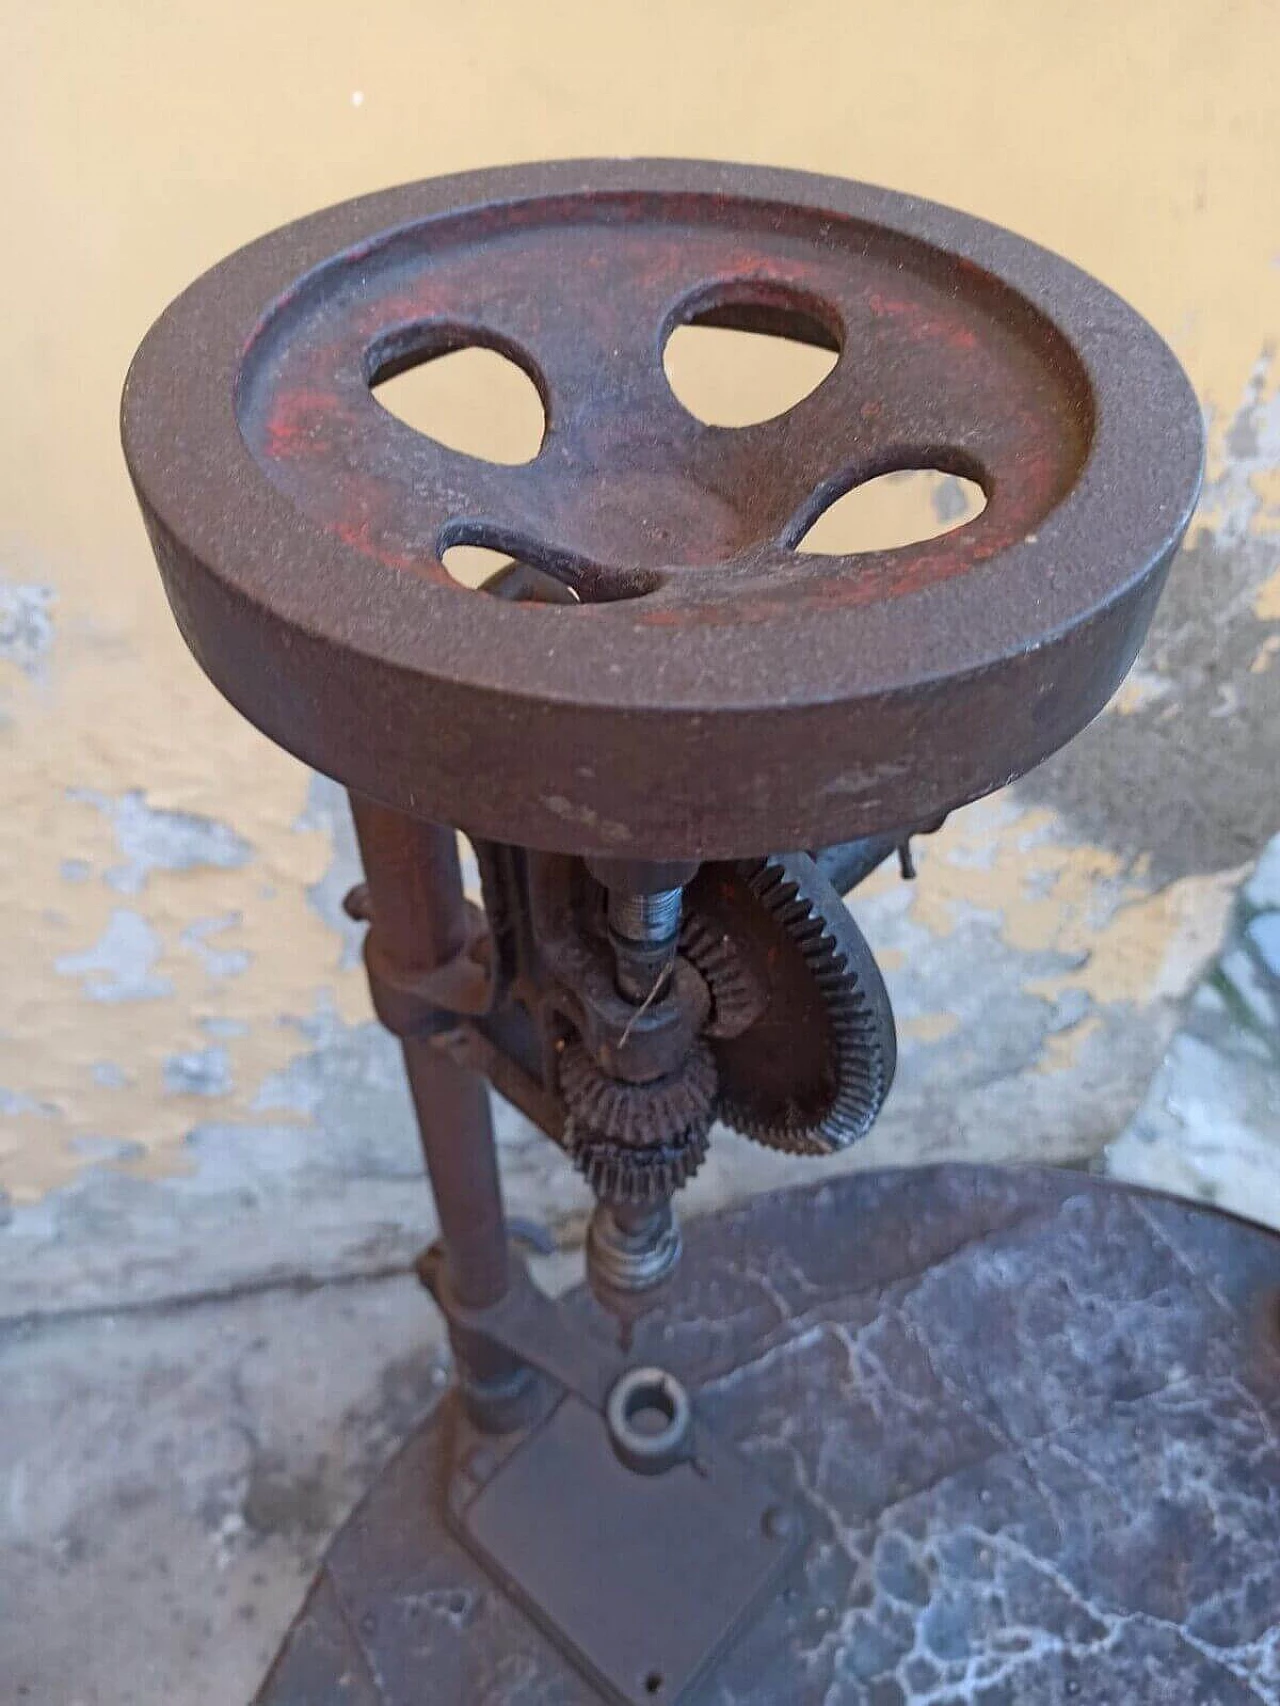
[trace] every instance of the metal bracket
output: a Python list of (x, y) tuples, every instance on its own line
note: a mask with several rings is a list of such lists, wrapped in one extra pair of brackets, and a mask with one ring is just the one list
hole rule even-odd
[(459, 1016), (479, 1016), (489, 1012), (493, 998), (493, 980), (487, 962), (489, 934), (484, 912), (469, 903), (465, 907), (466, 941), (458, 954), (428, 969), (404, 968), (393, 953), (385, 952), (376, 919), (365, 940), (364, 957), (374, 1009), (381, 1023), (400, 1037), (426, 1036), (457, 1023)]

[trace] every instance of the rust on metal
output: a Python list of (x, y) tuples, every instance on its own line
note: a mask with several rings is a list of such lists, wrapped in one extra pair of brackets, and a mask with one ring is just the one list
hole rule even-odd
[[(1127, 1696), (1167, 1629), (1247, 1650), (1246, 1601), (1224, 1613), (1198, 1575), (1166, 1581), (1170, 1542), (1207, 1561), (1212, 1542), (1178, 1513), (1168, 1535), (1135, 1522), (1122, 1554), (1040, 1510), (1052, 1465), (1019, 1478), (1044, 1440), (1085, 1430), (1111, 1500), (1134, 1471), (1124, 1404), (1206, 1482), (1209, 1446), (1147, 1376), (1167, 1350), (1206, 1417), (1248, 1388), (1254, 1417), (1275, 1402), (1274, 1371), (1236, 1321), (1229, 1287), (1194, 1282), (1203, 1226), (1098, 1187), (964, 1171), (848, 1182), (720, 1219), (682, 1280), (672, 1197), (699, 1169), (717, 1118), (774, 1149), (825, 1155), (865, 1136), (891, 1088), (897, 1045), (884, 981), (841, 897), (893, 852), (911, 877), (910, 836), (1039, 762), (1099, 711), (1133, 660), (1199, 488), (1203, 430), (1186, 378), (1156, 333), (1097, 282), (1012, 234), (914, 198), (806, 174), (676, 162), (591, 162), (484, 172), (367, 196), (263, 237), (195, 283), (148, 334), (125, 386), (125, 450), (175, 615), (197, 659), (228, 698), (275, 740), (348, 786), (366, 878), (347, 905), (363, 921), (374, 1008), (401, 1041), (441, 1229), (419, 1272), (450, 1327), (460, 1391), (408, 1447), (337, 1542), (260, 1702), (400, 1704), (508, 1699), (513, 1661), (528, 1701), (688, 1702), (713, 1668), (723, 1702), (908, 1697), (981, 1681), (1012, 1661), (1009, 1627), (1043, 1632), (1051, 1670)], [(611, 1311), (612, 1343), (582, 1297), (559, 1306), (536, 1287), (508, 1243), (486, 1079), (560, 1144), (598, 1200), (587, 1243), (589, 1291)], [(532, 462), (501, 466), (449, 450), (383, 410), (373, 388), (395, 372), (467, 345), (502, 351), (537, 384), (548, 426)], [(837, 355), (827, 379), (786, 414), (740, 430), (708, 426), (684, 411), (662, 369), (667, 336), (691, 322), (788, 335)], [(982, 486), (982, 514), (939, 539), (855, 557), (796, 550), (820, 511), (856, 484), (912, 467), (942, 470)], [(1233, 1515), (1263, 1510), (1261, 1449), (1232, 1410)], [(455, 585), (441, 559), (464, 543), (514, 558), (478, 592)], [(464, 900), (454, 825), (472, 837), (484, 907)], [(1240, 1234), (1222, 1260), (1272, 1267), (1275, 1244)], [(1072, 1283), (1044, 1282), (1028, 1253), (1039, 1240)], [(1106, 1293), (1101, 1316), (1073, 1287), (1082, 1270)], [(1121, 1580), (1151, 1579), (1151, 1617)], [(878, 1549), (911, 1504), (894, 1556)], [(1017, 1546), (1006, 1576), (981, 1560)]]
[[(1197, 492), (1202, 456), (1201, 416), (1179, 365), (1150, 327), (1106, 289), (1064, 261), (993, 226), (909, 196), (801, 173), (668, 161), (575, 163), (496, 170), (408, 186), (341, 205), (252, 243), (193, 285), (156, 324), (134, 362), (124, 398), (125, 447), (176, 615), (200, 662), (229, 698), (276, 741), (374, 800), (493, 839), (568, 852), (655, 859), (744, 857), (916, 826), (1021, 774), (1097, 713), (1130, 666)], [(463, 456), (414, 431), (378, 405), (371, 385), (393, 371), (465, 343), (497, 347), (528, 370), (542, 393), (549, 423), (539, 455), (517, 468)], [(702, 424), (677, 403), (662, 369), (665, 335), (691, 318), (776, 330), (836, 348), (840, 358), (822, 385), (783, 417), (734, 431)], [(813, 557), (793, 550), (812, 517), (839, 493), (883, 471), (938, 467), (978, 481), (988, 498), (981, 516), (940, 539), (856, 557)], [(476, 597), (447, 578), (440, 555), (460, 542), (490, 546), (574, 587), (583, 603), (559, 607)]]

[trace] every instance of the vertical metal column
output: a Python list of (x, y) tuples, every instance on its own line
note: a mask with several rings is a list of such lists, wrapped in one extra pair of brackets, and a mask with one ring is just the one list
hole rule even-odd
[[(447, 1057), (425, 1037), (405, 1036), (401, 1042), (453, 1292), (464, 1307), (483, 1308), (500, 1301), (509, 1285), (509, 1254), (487, 1087), (483, 1078)], [(458, 956), (467, 941), (467, 916), (454, 832), (374, 804), (352, 793), (350, 801), (369, 891), (371, 926), (382, 958), (407, 974), (428, 972)], [(453, 1334), (453, 1347), (466, 1383), (473, 1388), (509, 1384), (524, 1367), (506, 1353)]]

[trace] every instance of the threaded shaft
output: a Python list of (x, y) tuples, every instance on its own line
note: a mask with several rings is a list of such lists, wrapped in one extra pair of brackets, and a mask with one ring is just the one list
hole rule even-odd
[(655, 945), (669, 941), (678, 934), (681, 912), (682, 888), (676, 887), (651, 893), (641, 893), (629, 890), (614, 889), (609, 892), (608, 918), (611, 929), (618, 936), (632, 942)]

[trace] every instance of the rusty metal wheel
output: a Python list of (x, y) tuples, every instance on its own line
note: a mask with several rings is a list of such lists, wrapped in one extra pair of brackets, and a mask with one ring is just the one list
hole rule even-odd
[[(1175, 358), (1143, 320), (1075, 267), (989, 224), (904, 195), (795, 172), (665, 161), (571, 163), (497, 170), (406, 186), (341, 205), (253, 242), (198, 281), (158, 321), (137, 356), (123, 399), (125, 445), (173, 606), (189, 643), (217, 686), (273, 739), (372, 799), (495, 839), (560, 850), (648, 857), (745, 857), (918, 824), (1012, 779), (1069, 739), (1102, 707), (1131, 663), (1195, 498), (1203, 453), (1199, 410)], [(525, 465), (486, 463), (424, 437), (379, 405), (371, 387), (391, 372), (469, 344), (503, 351), (536, 382), (548, 419), (541, 450)], [(662, 367), (671, 329), (693, 320), (782, 333), (839, 352), (830, 375), (786, 414), (740, 429), (703, 425), (678, 403)], [(795, 549), (810, 522), (839, 494), (883, 472), (938, 468), (981, 484), (987, 507), (969, 524), (928, 542), (856, 556), (811, 556)], [(440, 560), (458, 542), (495, 547), (574, 588), (575, 605), (511, 603), (457, 587)]]
[[(870, 949), (840, 897), (806, 854), (792, 854), (732, 866), (705, 864), (687, 895), (696, 937), (732, 943), (735, 975), (760, 996), (759, 1010), (735, 1033), (711, 1037), (710, 1050), (718, 1082), (717, 1111), (723, 1122), (765, 1146), (793, 1154), (830, 1155), (867, 1136), (889, 1093), (896, 1066), (896, 1033), (887, 990)], [(722, 1006), (712, 972), (713, 1013)]]

